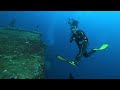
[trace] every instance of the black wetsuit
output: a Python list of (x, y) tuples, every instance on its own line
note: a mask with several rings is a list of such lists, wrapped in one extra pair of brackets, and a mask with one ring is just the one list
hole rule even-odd
[(73, 39), (75, 41), (79, 49), (79, 53), (77, 54), (75, 58), (75, 62), (77, 62), (81, 60), (82, 54), (84, 57), (88, 57), (95, 52), (97, 51), (93, 50), (89, 51), (91, 52), (87, 52), (87, 50), (86, 50), (88, 46), (88, 39), (83, 31), (79, 30), (77, 30), (75, 35), (74, 33), (73, 33), (70, 39), (70, 43), (72, 43)]

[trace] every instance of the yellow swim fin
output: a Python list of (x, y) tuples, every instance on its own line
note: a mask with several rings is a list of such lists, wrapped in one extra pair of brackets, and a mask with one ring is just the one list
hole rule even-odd
[(108, 44), (104, 44), (99, 48), (92, 49), (95, 50), (102, 50), (106, 49), (109, 45)]
[(68, 61), (66, 59), (60, 56), (55, 56), (59, 59), (64, 61)]
[(74, 62), (66, 59), (64, 57), (60, 56), (57, 55), (56, 57), (60, 60), (64, 61), (65, 62), (66, 62), (71, 65), (76, 66)]

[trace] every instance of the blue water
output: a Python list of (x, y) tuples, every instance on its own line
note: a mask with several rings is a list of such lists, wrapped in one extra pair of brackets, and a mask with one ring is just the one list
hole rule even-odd
[[(14, 18), (16, 18), (17, 22), (17, 27), (25, 28), (29, 30), (33, 30), (37, 24), (38, 26), (39, 24), (40, 28), (39, 31), (42, 32), (42, 38), (44, 41), (48, 46), (47, 50), (46, 51), (46, 71), (45, 73), (46, 79), (65, 79), (69, 78), (69, 73), (73, 74), (74, 78), (79, 79), (120, 79), (120, 52), (119, 48), (120, 40), (120, 11), (0, 11), (0, 25), (7, 25)], [(67, 22), (68, 18), (72, 18), (76, 19), (80, 22), (79, 27), (79, 29), (83, 30), (86, 34), (89, 40), (89, 42), (88, 51), (94, 48), (100, 47), (103, 43), (108, 43), (110, 46), (106, 50), (97, 52), (89, 58), (85, 58), (83, 57), (77, 68), (64, 62), (59, 60), (54, 56), (59, 55), (60, 55), (73, 61), (75, 57), (78, 52), (78, 50), (77, 46), (74, 41), (72, 44), (69, 41), (71, 33), (70, 34), (69, 26)]]

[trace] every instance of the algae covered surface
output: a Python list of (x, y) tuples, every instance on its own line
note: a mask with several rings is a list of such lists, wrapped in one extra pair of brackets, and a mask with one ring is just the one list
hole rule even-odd
[(41, 34), (40, 33), (27, 31), (14, 29), (0, 29), (0, 79), (44, 79), (44, 62), (45, 56), (44, 58), (45, 49), (46, 45), (43, 42), (41, 38)]

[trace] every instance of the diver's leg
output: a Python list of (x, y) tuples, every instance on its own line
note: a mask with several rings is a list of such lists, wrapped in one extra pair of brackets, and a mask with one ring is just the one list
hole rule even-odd
[(82, 54), (81, 49), (77, 55), (76, 55), (74, 63), (77, 64), (79, 64), (77, 63), (81, 60)]
[(82, 43), (84, 44), (79, 45), (79, 53), (76, 55), (74, 63), (77, 64), (78, 64), (78, 63), (81, 59), (84, 52), (86, 51), (87, 47), (87, 42)]
[(92, 50), (89, 52), (85, 51), (83, 54), (83, 56), (88, 58), (89, 57), (96, 52), (96, 50)]

